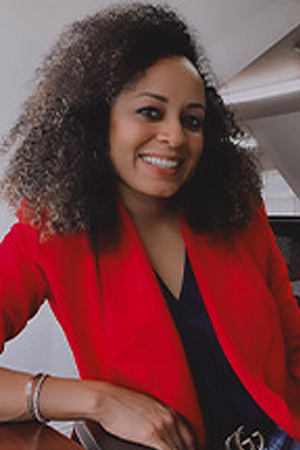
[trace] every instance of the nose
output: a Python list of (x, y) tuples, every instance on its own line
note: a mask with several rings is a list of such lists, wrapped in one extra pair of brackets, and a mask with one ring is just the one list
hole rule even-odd
[(177, 148), (182, 146), (185, 142), (186, 137), (185, 132), (181, 123), (179, 119), (175, 118), (169, 119), (164, 121), (160, 123), (159, 129), (157, 133), (157, 139), (161, 142), (167, 143), (171, 148)]

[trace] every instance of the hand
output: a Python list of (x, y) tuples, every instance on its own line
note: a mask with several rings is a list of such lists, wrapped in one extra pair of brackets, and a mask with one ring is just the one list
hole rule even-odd
[(101, 396), (100, 404), (93, 420), (98, 421), (105, 430), (121, 438), (138, 443), (160, 450), (194, 450), (198, 447), (195, 434), (190, 425), (176, 411), (157, 400), (151, 397), (129, 389), (109, 384), (105, 390), (105, 396)]

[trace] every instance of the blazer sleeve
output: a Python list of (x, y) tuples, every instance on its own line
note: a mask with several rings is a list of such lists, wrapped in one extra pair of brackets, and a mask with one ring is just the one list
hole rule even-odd
[(261, 273), (270, 290), (277, 305), (286, 352), (286, 360), (287, 368), (292, 376), (297, 378), (300, 382), (300, 311), (296, 300), (293, 294), (292, 287), (290, 282), (286, 263), (277, 245), (275, 237), (269, 223), (264, 207), (262, 205), (255, 213), (253, 219), (250, 224), (243, 233), (242, 238), (243, 244), (247, 247), (247, 251), (251, 254), (256, 266)]
[(0, 245), (0, 352), (3, 350), (5, 341), (16, 335), (25, 326), (27, 322), (37, 311), (42, 302), (47, 296), (47, 283), (42, 271), (37, 262), (36, 257), (36, 251), (38, 247), (38, 240), (37, 231), (27, 225), (19, 223), (13, 226)]
[[(254, 228), (256, 227), (255, 233), (255, 246), (260, 246), (255, 253), (261, 255), (256, 265), (263, 264), (264, 268), (263, 270), (268, 286), (272, 293), (277, 303), (284, 341), (285, 342), (287, 367), (292, 376), (300, 380), (300, 311), (296, 300), (294, 296), (289, 278), (287, 266), (285, 261), (277, 245), (276, 240), (267, 218), (264, 208), (261, 208), (258, 214)], [(249, 241), (254, 243), (254, 239)]]
[(281, 324), (286, 348), (287, 360), (287, 366), (292, 375), (296, 376), (300, 381), (300, 310), (292, 290), (292, 286), (290, 282), (286, 263), (276, 243), (275, 238), (271, 230), (270, 229), (268, 263), (268, 284), (278, 304)]

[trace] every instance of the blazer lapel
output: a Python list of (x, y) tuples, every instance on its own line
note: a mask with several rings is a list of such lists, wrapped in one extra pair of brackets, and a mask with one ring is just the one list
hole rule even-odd
[(188, 254), (209, 315), (220, 343), (226, 356), (236, 373), (258, 403), (274, 418), (274, 413), (284, 423), (290, 423), (290, 414), (284, 400), (285, 394), (284, 369), (285, 365), (284, 354), (284, 343), (282, 338), (278, 312), (275, 301), (264, 279), (244, 245), (242, 237), (230, 241), (214, 238), (208, 235), (196, 234), (183, 221), (182, 228)]
[(115, 381), (137, 389), (143, 390), (162, 400), (179, 412), (191, 422), (197, 430), (198, 437), (203, 443), (204, 435), (204, 427), (195, 389), (180, 338), (174, 324), (141, 240), (127, 211), (122, 207), (122, 233), (121, 240), (118, 250), (101, 256), (99, 262), (104, 313), (109, 364), (111, 368), (110, 378)]

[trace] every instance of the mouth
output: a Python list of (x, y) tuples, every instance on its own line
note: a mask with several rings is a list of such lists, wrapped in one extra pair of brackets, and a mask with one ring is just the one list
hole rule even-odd
[(139, 159), (140, 158), (146, 163), (152, 166), (157, 167), (161, 169), (175, 169), (179, 167), (182, 161), (178, 159), (172, 158), (154, 156), (144, 155), (139, 155)]

